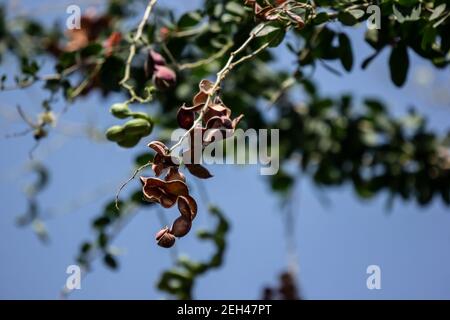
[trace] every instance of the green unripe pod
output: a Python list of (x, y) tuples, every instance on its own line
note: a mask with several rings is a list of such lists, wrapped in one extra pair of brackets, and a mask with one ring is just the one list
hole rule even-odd
[(131, 113), (131, 111), (126, 103), (116, 103), (111, 106), (110, 111), (115, 117), (122, 119), (129, 117)]
[(118, 141), (117, 144), (122, 147), (126, 148), (130, 148), (135, 146), (139, 143), (140, 139), (140, 136), (128, 136), (122, 140)]
[(133, 112), (129, 115), (136, 119), (144, 119), (151, 123), (152, 123), (152, 120), (148, 114), (143, 112)]
[(106, 138), (111, 141), (117, 142), (123, 139), (125, 136), (124, 128), (122, 126), (116, 125), (111, 127), (106, 131)]
[(152, 125), (147, 120), (143, 119), (133, 119), (124, 124), (125, 136), (132, 135), (145, 136), (150, 134), (152, 130)]

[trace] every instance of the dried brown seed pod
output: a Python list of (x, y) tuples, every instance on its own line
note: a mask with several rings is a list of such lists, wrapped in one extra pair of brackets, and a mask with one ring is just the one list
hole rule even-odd
[(170, 231), (174, 236), (178, 237), (182, 237), (186, 235), (190, 230), (192, 225), (191, 219), (188, 218), (184, 216), (179, 216), (174, 222)]
[(174, 167), (170, 167), (166, 176), (165, 177), (165, 181), (168, 181), (179, 180), (183, 182), (186, 182), (186, 179), (183, 173), (178, 170), (178, 168)]
[(197, 204), (195, 200), (195, 199), (190, 196), (181, 196), (179, 197), (178, 198), (178, 208), (181, 214), (182, 215), (191, 220), (191, 221), (194, 220), (197, 214)]
[(169, 248), (173, 246), (175, 242), (176, 239), (175, 238), (169, 231), (168, 227), (166, 227), (162, 229), (156, 234), (156, 240), (158, 245), (165, 248)]

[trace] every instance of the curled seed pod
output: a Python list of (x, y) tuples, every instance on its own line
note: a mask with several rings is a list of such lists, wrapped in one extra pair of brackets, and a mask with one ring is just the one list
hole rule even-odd
[(175, 242), (175, 237), (169, 231), (168, 227), (165, 227), (158, 232), (155, 237), (158, 245), (165, 248), (169, 248), (173, 246)]
[(190, 219), (184, 216), (179, 216), (174, 222), (170, 231), (174, 236), (178, 237), (182, 237), (186, 235), (190, 230), (192, 224)]
[(179, 196), (178, 199), (178, 208), (182, 216), (186, 217), (192, 221), (196, 217), (197, 211), (197, 204), (195, 200), (191, 196), (187, 195), (188, 196)]

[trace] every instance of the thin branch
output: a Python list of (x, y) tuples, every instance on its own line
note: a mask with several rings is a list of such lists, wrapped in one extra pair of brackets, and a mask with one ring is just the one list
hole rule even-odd
[(23, 120), (30, 126), (30, 128), (36, 129), (38, 126), (37, 124), (33, 123), (33, 121), (29, 119), (27, 115), (24, 112), (20, 106), (21, 105), (17, 105), (17, 109), (18, 113)]
[(294, 77), (290, 77), (285, 80), (282, 83), (279, 90), (272, 96), (266, 108), (267, 109), (271, 109), (280, 98), (293, 86), (296, 82)]
[(66, 76), (67, 76), (79, 69), (82, 65), (81, 63), (77, 63), (65, 69), (60, 73), (50, 74), (39, 76), (40, 75), (34, 76), (34, 77), (23, 82), (19, 82), (15, 85), (8, 86), (4, 86), (0, 88), (0, 91), (10, 91), (20, 89), (24, 89), (29, 87), (35, 84), (36, 82), (41, 81), (56, 80), (60, 80)]
[[(255, 30), (250, 33), (250, 35), (244, 43), (237, 49), (231, 53), (229, 58), (227, 62), (223, 68), (217, 73), (216, 80), (212, 87), (209, 91), (207, 95), (207, 99), (198, 117), (194, 122), (190, 129), (188, 129), (178, 141), (170, 148), (169, 152), (171, 152), (175, 149), (181, 145), (184, 140), (194, 129), (201, 122), (206, 111), (212, 98), (212, 97), (219, 88), (222, 80), (224, 79), (233, 66), (232, 65), (233, 61), (237, 55), (245, 49), (248, 45), (257, 35), (265, 26), (265, 24), (260, 24)], [(252, 57), (255, 55), (250, 55), (248, 56)]]
[(15, 132), (10, 134), (6, 134), (4, 137), (7, 139), (21, 137), (26, 135), (34, 131), (33, 130), (32, 128), (28, 128), (24, 130), (19, 132)]
[(117, 210), (120, 210), (118, 202), (119, 202), (119, 199), (120, 193), (125, 186), (136, 177), (136, 176), (140, 171), (149, 166), (153, 163), (149, 162), (136, 169), (131, 177), (125, 182), (121, 185), (116, 194), (115, 199), (115, 206)]
[(170, 37), (173, 38), (180, 38), (192, 36), (199, 34), (209, 29), (209, 25), (210, 24), (206, 23), (204, 24), (203, 24), (198, 27), (188, 29), (180, 31), (175, 32), (170, 34)]
[(70, 96), (71, 100), (72, 99), (76, 97), (80, 94), (81, 94), (84, 89), (88, 86), (91, 81), (98, 73), (99, 72), (102, 65), (102, 63), (98, 63), (95, 67), (91, 74), (82, 81), (78, 87), (74, 90)]
[(156, 4), (157, 0), (150, 0), (145, 10), (143, 17), (138, 26), (136, 33), (133, 38), (130, 46), (129, 55), (126, 62), (124, 75), (123, 79), (119, 83), (120, 85), (126, 89), (127, 89), (131, 96), (131, 101), (135, 100), (143, 103), (147, 102), (150, 96), (146, 98), (142, 98), (138, 96), (131, 85), (127, 84), (128, 79), (129, 81), (130, 75), (131, 64), (136, 52), (136, 45), (142, 35), (144, 27), (148, 19), (154, 5)]
[(234, 67), (243, 62), (247, 60), (252, 58), (265, 49), (269, 46), (270, 42), (266, 42), (268, 43), (265, 43), (260, 47), (250, 54), (243, 57), (238, 60), (230, 65), (229, 70), (233, 69)]
[(195, 62), (191, 63), (185, 63), (177, 66), (178, 71), (179, 70), (192, 69), (200, 67), (208, 64), (223, 56), (233, 45), (233, 41), (230, 41), (224, 45), (220, 50), (209, 57), (205, 59), (199, 60)]

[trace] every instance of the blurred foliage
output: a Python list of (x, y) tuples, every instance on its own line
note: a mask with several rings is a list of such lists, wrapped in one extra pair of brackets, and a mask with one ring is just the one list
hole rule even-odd
[[(371, 1), (299, 1), (290, 0), (289, 4), (300, 8), (268, 23), (264, 31), (246, 50), (246, 54), (252, 53), (265, 43), (274, 48), (286, 45), (296, 63), (291, 70), (281, 70), (271, 67), (277, 60), (277, 50), (263, 51), (231, 72), (222, 84), (221, 97), (235, 113), (245, 115), (242, 126), (250, 128), (280, 128), (280, 158), (282, 170), (268, 179), (273, 191), (281, 195), (287, 195), (299, 170), (308, 173), (316, 184), (327, 186), (340, 186), (350, 182), (360, 198), (369, 198), (381, 191), (388, 191), (393, 198), (414, 199), (423, 206), (439, 195), (446, 204), (450, 204), (450, 173), (449, 136), (439, 136), (427, 127), (425, 119), (413, 110), (402, 118), (395, 118), (388, 113), (389, 108), (376, 97), (355, 101), (350, 94), (336, 97), (326, 97), (321, 95), (313, 80), (314, 73), (305, 73), (306, 66), (315, 68), (318, 63), (339, 76), (356, 68), (356, 53), (346, 32), (349, 27), (363, 23), (372, 17), (371, 5), (380, 4), (380, 29), (367, 29), (364, 40), (375, 50), (370, 56), (365, 57), (361, 67), (366, 70), (384, 49), (390, 50), (388, 65), (392, 82), (398, 87), (408, 81), (409, 57), (413, 52), (439, 69), (446, 68), (450, 60), (450, 7), (446, 1), (393, 0)], [(69, 33), (65, 38), (60, 25), (47, 26), (36, 20), (24, 17), (8, 19), (9, 13), (0, 6), (0, 63), (5, 53), (15, 56), (20, 67), (16, 75), (0, 74), (0, 90), (21, 89), (40, 83), (49, 96), (42, 104), (40, 119), (51, 113), (57, 96), (70, 103), (97, 90), (105, 97), (114, 91), (123, 93), (124, 101), (115, 103), (109, 111), (118, 119), (129, 119), (106, 130), (106, 137), (120, 146), (130, 148), (138, 144), (153, 132), (158, 132), (160, 141), (166, 139), (168, 131), (177, 127), (176, 111), (182, 104), (191, 100), (201, 79), (208, 78), (222, 67), (228, 58), (227, 54), (239, 47), (264, 16), (254, 8), (286, 5), (287, 1), (243, 1), (205, 0), (199, 8), (178, 16), (158, 3), (155, 18), (145, 25), (142, 39), (137, 44), (137, 56), (131, 65), (130, 82), (138, 95), (152, 97), (152, 103), (144, 103), (145, 112), (133, 111), (135, 103), (127, 90), (118, 85), (125, 69), (133, 30), (122, 30), (123, 21), (142, 14), (137, 1), (111, 0), (105, 12), (96, 17), (85, 17), (80, 33)], [(100, 256), (108, 267), (115, 269), (118, 265), (110, 243), (120, 226), (124, 225), (129, 212), (148, 204), (142, 200), (140, 191), (136, 191), (129, 199), (122, 202), (120, 211), (116, 210), (112, 201), (105, 206), (104, 212), (93, 221), (96, 239), (82, 244), (77, 261), (89, 270), (92, 258)], [(200, 239), (213, 240), (218, 249), (209, 262), (200, 263), (179, 259), (177, 268), (164, 273), (159, 283), (159, 288), (180, 298), (191, 298), (196, 277), (211, 268), (220, 266), (225, 248), (226, 220), (218, 210), (210, 211), (220, 220), (216, 231), (200, 233)], [(166, 78), (169, 73), (148, 75), (148, 53), (150, 49), (162, 55), (164, 66), (176, 72), (176, 77)], [(54, 74), (41, 74), (43, 60), (54, 62)], [(291, 92), (302, 92), (303, 101), (295, 101)], [(330, 66), (329, 61), (340, 61), (342, 71)], [(136, 162), (141, 164), (150, 161), (147, 155), (141, 155)], [(296, 38), (295, 44), (285, 39), (288, 32)], [(122, 37), (112, 36), (119, 31)], [(290, 28), (294, 21), (298, 27)]]
[(25, 188), (25, 193), (28, 199), (27, 211), (23, 214), (17, 217), (16, 222), (18, 226), (23, 227), (31, 225), (32, 229), (42, 242), (47, 243), (49, 239), (48, 231), (43, 219), (43, 215), (40, 209), (37, 197), (47, 186), (49, 182), (49, 171), (44, 165), (38, 162), (33, 162), (30, 169), (36, 176), (36, 181)]
[(224, 215), (220, 209), (214, 206), (210, 206), (208, 210), (210, 214), (216, 217), (218, 221), (215, 229), (210, 231), (204, 230), (198, 230), (197, 235), (200, 240), (209, 240), (213, 242), (215, 246), (215, 251), (207, 262), (199, 262), (193, 261), (186, 257), (180, 256), (176, 262), (177, 266), (162, 273), (161, 277), (157, 285), (159, 289), (168, 293), (179, 299), (193, 299), (193, 290), (195, 282), (199, 276), (205, 273), (211, 269), (217, 268), (221, 266), (223, 262), (226, 245), (226, 241), (225, 237), (229, 229), (229, 225)]

